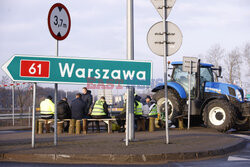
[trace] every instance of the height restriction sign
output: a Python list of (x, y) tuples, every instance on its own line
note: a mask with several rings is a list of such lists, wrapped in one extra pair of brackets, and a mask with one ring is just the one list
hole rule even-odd
[(60, 3), (55, 3), (51, 8), (48, 15), (48, 24), (49, 30), (52, 36), (57, 40), (64, 40), (68, 35), (70, 31), (71, 24), (70, 15), (67, 9), (64, 5)]

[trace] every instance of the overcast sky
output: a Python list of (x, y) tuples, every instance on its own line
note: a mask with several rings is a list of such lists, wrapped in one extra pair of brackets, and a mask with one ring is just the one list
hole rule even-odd
[[(56, 40), (49, 33), (47, 22), (48, 11), (53, 4), (57, 2), (63, 3), (69, 10), (71, 17), (71, 30), (69, 36), (64, 40), (59, 43), (59, 56), (99, 58), (126, 59), (126, 0), (60, 0), (56, 1), (52, 0), (0, 0), (0, 54), (1, 58), (0, 65), (1, 67), (13, 54), (55, 55)], [(170, 57), (170, 61), (177, 60), (182, 60), (182, 56), (195, 56), (206, 53), (211, 46), (218, 43), (228, 52), (233, 48), (237, 46), (242, 47), (246, 42), (250, 42), (250, 0), (177, 0), (175, 5), (170, 14), (168, 20), (176, 24), (181, 30), (183, 34), (183, 43), (179, 51), (174, 55)], [(147, 32), (152, 25), (161, 20), (161, 18), (149, 0), (134, 0), (135, 20), (135, 60), (149, 60), (153, 62), (153, 78), (162, 78), (163, 74), (162, 72), (163, 58), (153, 54), (148, 47), (146, 40)], [(0, 76), (5, 75), (1, 68)], [(70, 89), (68, 85), (67, 89)]]

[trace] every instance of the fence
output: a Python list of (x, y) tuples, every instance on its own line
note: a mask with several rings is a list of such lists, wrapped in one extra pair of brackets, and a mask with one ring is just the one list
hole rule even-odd
[[(23, 110), (23, 113), (20, 112), (20, 109), (15, 109), (14, 115), (11, 109), (0, 109), (0, 126), (31, 126), (32, 124), (32, 112), (31, 108), (30, 108)], [(40, 118), (40, 114), (38, 111), (36, 114), (37, 119), (39, 116)]]
[[(0, 126), (31, 126), (32, 124), (32, 109), (31, 107), (27, 109), (26, 108), (22, 114), (20, 111), (20, 109), (16, 108), (14, 114), (13, 114), (11, 109), (0, 109)], [(122, 108), (109, 108), (110, 116), (115, 116), (119, 114), (122, 110)], [(38, 108), (35, 110), (37, 110), (36, 114), (36, 118), (38, 118), (40, 117), (40, 113)], [(14, 120), (14, 124), (13, 122)]]

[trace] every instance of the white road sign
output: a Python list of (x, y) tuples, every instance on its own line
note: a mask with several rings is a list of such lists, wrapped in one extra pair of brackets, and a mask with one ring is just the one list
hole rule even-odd
[(51, 8), (48, 15), (48, 24), (49, 30), (51, 34), (55, 39), (60, 40), (64, 40), (68, 35), (70, 30), (71, 24), (70, 15), (67, 9), (64, 5), (60, 3), (55, 3)]
[[(164, 39), (163, 22), (158, 22), (151, 27), (147, 35), (147, 42), (152, 52), (160, 56), (163, 56), (164, 54)], [(181, 46), (183, 37), (182, 34), (182, 33), (178, 27), (174, 23), (167, 21), (167, 27), (168, 33), (167, 31), (168, 43), (167, 42), (168, 50), (168, 56), (172, 55), (178, 51)]]
[(186, 72), (193, 73), (197, 72), (198, 69), (197, 68), (198, 62), (198, 58), (196, 57), (183, 57), (183, 65), (182, 70)]
[[(151, 0), (152, 3), (162, 18), (163, 18), (164, 14), (163, 1), (165, 0)], [(167, 0), (167, 18), (170, 13), (176, 1), (177, 0)]]

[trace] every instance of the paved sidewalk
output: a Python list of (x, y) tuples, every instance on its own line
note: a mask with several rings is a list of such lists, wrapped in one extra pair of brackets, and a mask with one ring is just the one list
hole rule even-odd
[(186, 160), (192, 159), (209, 158), (216, 156), (224, 155), (238, 150), (244, 147), (246, 143), (244, 139), (225, 134), (223, 134), (211, 129), (201, 128), (193, 128), (190, 130), (170, 130), (170, 145), (165, 145), (165, 131), (145, 132), (136, 132), (136, 142), (131, 142), (127, 148), (124, 141), (125, 133), (118, 133), (116, 132), (110, 135), (104, 132), (100, 133), (95, 133), (76, 135), (71, 135), (65, 134), (59, 135), (58, 147), (53, 145), (53, 134), (36, 135), (36, 149), (31, 149), (31, 132), (14, 133), (6, 134), (0, 134), (0, 151), (2, 160), (27, 161), (41, 162), (92, 163), (149, 163)]

